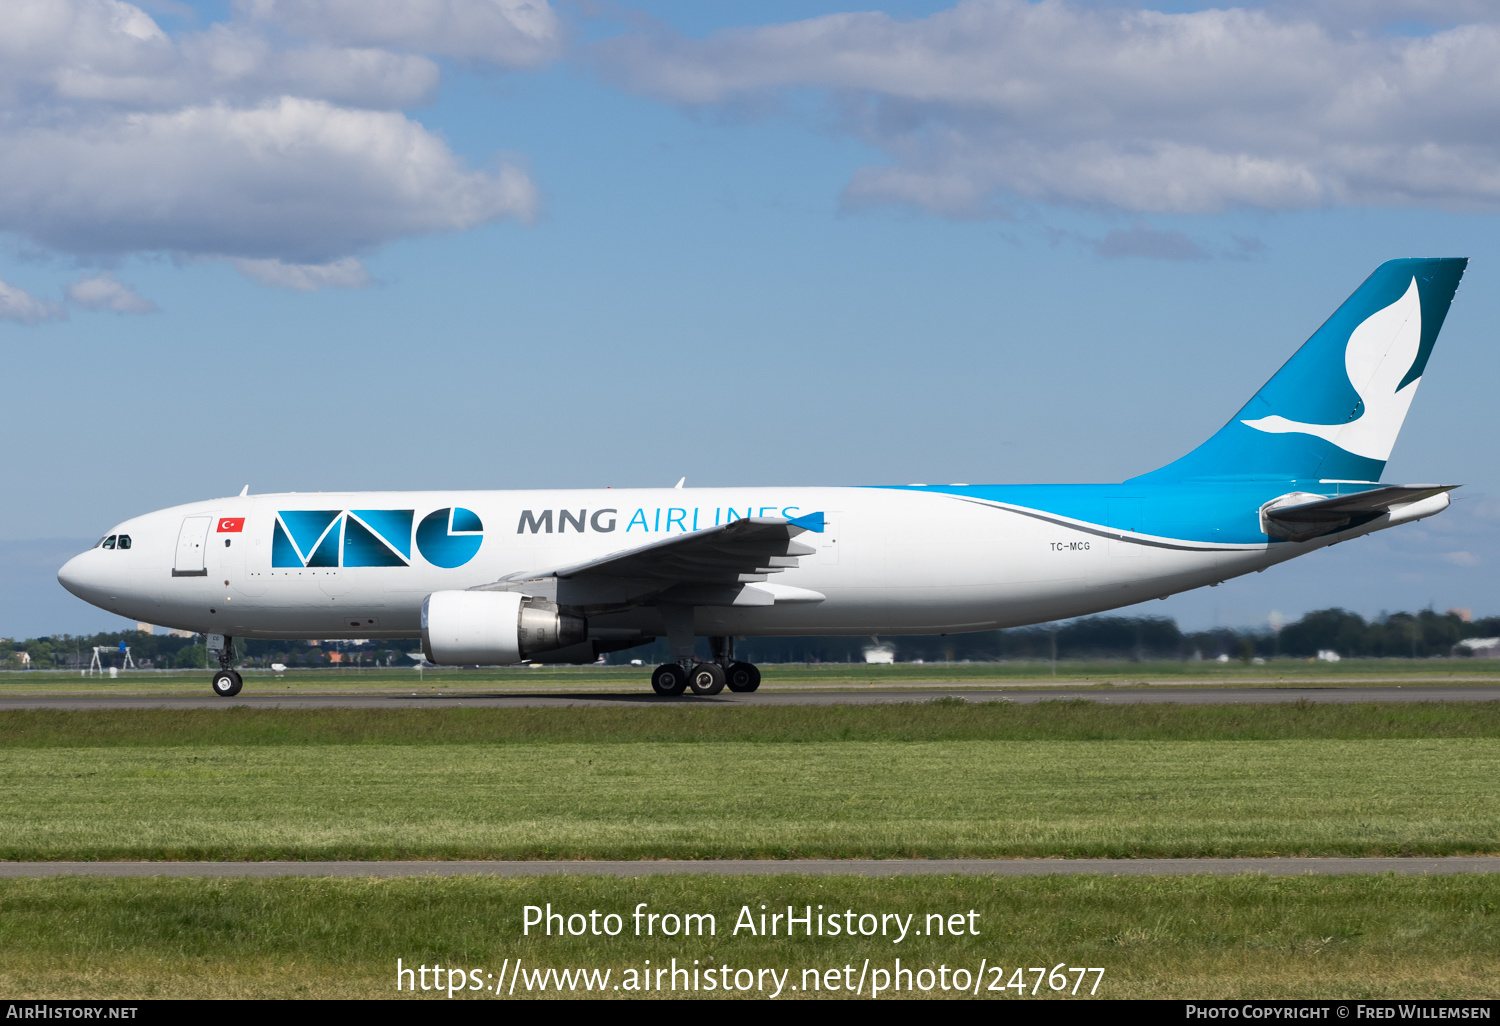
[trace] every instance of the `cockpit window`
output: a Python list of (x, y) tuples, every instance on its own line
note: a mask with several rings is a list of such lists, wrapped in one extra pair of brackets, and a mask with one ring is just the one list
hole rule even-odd
[(98, 540), (93, 548), (98, 548), (102, 547), (107, 537), (107, 536)]
[(106, 538), (101, 544), (101, 547), (107, 549), (114, 549), (116, 546), (116, 536), (112, 535)]
[(131, 536), (123, 534), (118, 536), (117, 544), (117, 548), (123, 550), (131, 548)]

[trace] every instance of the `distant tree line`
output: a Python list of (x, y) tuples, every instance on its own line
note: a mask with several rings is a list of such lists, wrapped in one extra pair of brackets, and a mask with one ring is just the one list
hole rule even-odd
[[(1343, 608), (1315, 611), (1277, 631), (1220, 629), (1183, 633), (1172, 618), (1101, 616), (1020, 628), (944, 636), (749, 638), (736, 642), (737, 657), (756, 662), (862, 662), (865, 650), (879, 643), (892, 646), (899, 661), (983, 661), (1052, 659), (1114, 659), (1139, 660), (1184, 659), (1311, 657), (1327, 649), (1347, 658), (1465, 656), (1468, 650), (1454, 647), (1463, 638), (1500, 636), (1500, 616), (1466, 622), (1455, 614), (1430, 611), (1387, 613), (1369, 621)], [(669, 656), (664, 640), (649, 646), (610, 655), (610, 661), (660, 662)]]
[[(27, 652), (33, 669), (84, 669), (90, 665), (95, 645), (110, 650), (100, 654), (103, 667), (120, 666), (124, 658), (118, 647), (122, 641), (129, 646), (133, 664), (142, 669), (190, 669), (207, 667), (207, 652), (202, 635), (186, 637), (129, 630), (88, 635), (58, 635), (17, 641), (0, 638), (0, 669), (21, 669), (24, 665), (19, 653)], [(420, 640), (380, 640), (356, 646), (345, 641), (235, 641), (236, 651), (242, 663), (254, 666), (281, 663), (295, 667), (416, 665), (406, 654), (420, 650)]]
[[(1183, 633), (1172, 618), (1099, 616), (1021, 628), (965, 634), (888, 637), (794, 637), (750, 638), (737, 641), (736, 656), (754, 662), (863, 662), (865, 648), (889, 644), (900, 661), (964, 661), (1118, 659), (1133, 660), (1310, 657), (1328, 649), (1346, 658), (1395, 657), (1418, 658), (1468, 655), (1457, 643), (1464, 638), (1500, 636), (1500, 616), (1466, 622), (1455, 614), (1430, 611), (1387, 613), (1369, 621), (1348, 610), (1338, 608), (1314, 611), (1278, 631), (1219, 629)], [(208, 664), (203, 638), (125, 631), (82, 636), (60, 635), (15, 641), (0, 638), (0, 669), (22, 669), (21, 652), (28, 652), (32, 669), (83, 669), (90, 664), (94, 645), (110, 649), (103, 665), (120, 665), (119, 642), (129, 644), (133, 661), (141, 668), (202, 668)], [(236, 641), (240, 661), (256, 667), (279, 663), (297, 667), (414, 666), (408, 654), (421, 651), (419, 639), (372, 641), (357, 645), (344, 641)], [(609, 654), (611, 664), (638, 659), (651, 665), (670, 657), (664, 638), (648, 645)]]
[[(1276, 636), (1257, 638), (1258, 651), (1269, 639), (1278, 654), (1299, 656), (1312, 655), (1321, 650), (1337, 651), (1341, 656), (1364, 657), (1401, 657), (1420, 658), (1453, 654), (1455, 645), (1464, 638), (1500, 636), (1500, 616), (1465, 622), (1453, 613), (1439, 614), (1429, 608), (1416, 613), (1402, 612), (1385, 615), (1370, 622), (1345, 609), (1335, 608), (1309, 613), (1295, 623), (1286, 625)], [(1467, 654), (1467, 649), (1458, 649), (1456, 654)]]
[(107, 632), (87, 636), (66, 634), (21, 640), (0, 639), (0, 667), (14, 670), (21, 667), (20, 652), (29, 654), (31, 667), (37, 669), (81, 669), (90, 666), (95, 645), (110, 649), (109, 654), (101, 653), (103, 666), (120, 665), (122, 658), (117, 649), (122, 640), (129, 646), (132, 660), (139, 667), (188, 668), (205, 666), (205, 651), (201, 637), (147, 634), (133, 631)]

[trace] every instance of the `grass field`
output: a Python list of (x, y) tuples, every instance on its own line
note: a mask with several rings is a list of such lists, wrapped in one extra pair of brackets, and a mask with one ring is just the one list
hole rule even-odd
[[(765, 687), (859, 688), (870, 687), (973, 686), (1130, 685), (1289, 686), (1353, 684), (1364, 686), (1410, 682), (1493, 684), (1500, 680), (1500, 659), (1346, 660), (1336, 664), (1280, 658), (1261, 666), (1233, 663), (1170, 661), (1132, 662), (1062, 661), (1054, 673), (1046, 662), (892, 664), (784, 664), (763, 666)], [(532, 668), (428, 669), (419, 673), (415, 668), (292, 670), (281, 676), (263, 670), (245, 670), (245, 694), (302, 693), (387, 693), (534, 690), (649, 690), (650, 667), (610, 666)], [(208, 670), (127, 672), (114, 679), (62, 671), (0, 672), (0, 696), (44, 694), (205, 694)]]
[(585, 742), (589, 744), (859, 741), (1091, 741), (1369, 740), (1463, 738), (1500, 739), (1500, 702), (1322, 704), (1308, 701), (1263, 705), (1185, 705), (1148, 703), (1113, 706), (1082, 700), (1037, 703), (975, 702), (947, 697), (890, 704), (856, 705), (706, 707), (690, 704), (531, 708), (285, 709), (227, 705), (220, 709), (0, 710), (0, 748), (229, 745), (478, 744)]
[(0, 859), (606, 858), (1321, 855), (1490, 853), (1500, 851), (1500, 718), (1494, 704), (1238, 707), (1107, 707), (1071, 702), (1028, 707), (942, 702), (879, 707), (692, 709), (237, 710), (3, 713), (0, 723)]
[[(1500, 703), (1225, 706), (976, 703), (945, 699), (890, 706), (280, 709), (0, 711), (0, 859), (656, 858), (859, 856), (1430, 854), (1500, 852)], [(806, 985), (804, 970), (895, 969), (1003, 967), (982, 977), (983, 996), (1017, 1000), (1015, 969), (1058, 965), (1105, 968), (1099, 997), (1500, 997), (1500, 877), (819, 878), (773, 877), (270, 879), (0, 879), (0, 992), (10, 997), (395, 997), (395, 960), (498, 974), (517, 957), (534, 970), (611, 970), (610, 997), (626, 970), (671, 964), (755, 969), (782, 975), (786, 987)], [(742, 905), (903, 914), (978, 912), (979, 936), (768, 938), (730, 934)], [(650, 910), (714, 914), (718, 933), (702, 938), (521, 937), (522, 906), (628, 914), (643, 900)], [(918, 996), (957, 997), (939, 987)]]
[[(479, 970), (482, 983), (519, 957), (527, 969), (609, 969), (608, 997), (626, 969), (668, 965), (786, 970), (784, 996), (806, 997), (804, 969), (860, 971), (867, 957), (872, 969), (915, 968), (1002, 966), (981, 976), (982, 997), (1021, 1001), (1015, 988), (990, 993), (988, 986), (1012, 982), (1015, 968), (1070, 966), (1104, 968), (1097, 996), (1225, 998), (1500, 997), (1500, 877), (1104, 878), (786, 878), (703, 877), (331, 880), (57, 879), (0, 881), (0, 990), (10, 998), (291, 997), (394, 997), (396, 962)], [(914, 915), (919, 929), (927, 914), (976, 911), (979, 936), (890, 938), (758, 937), (730, 934), (742, 905)], [(621, 937), (521, 937), (522, 906), (551, 902), (555, 910), (616, 912), (626, 918)], [(693, 939), (630, 936), (629, 913), (642, 900), (653, 910), (715, 914), (715, 936)], [(514, 998), (551, 996), (522, 984)], [(493, 993), (459, 992), (460, 996), (495, 1000)], [(448, 1000), (443, 993), (418, 992), (420, 998)], [(923, 997), (956, 997), (936, 987)], [(1036, 974), (1026, 973), (1026, 1001)]]

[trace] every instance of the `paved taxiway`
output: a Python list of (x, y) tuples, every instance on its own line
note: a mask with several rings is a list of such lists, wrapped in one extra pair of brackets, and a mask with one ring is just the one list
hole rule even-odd
[(1418, 685), (1246, 688), (1141, 687), (971, 688), (853, 689), (830, 690), (768, 689), (750, 694), (723, 693), (710, 697), (683, 696), (666, 700), (647, 691), (511, 692), (482, 692), (343, 695), (247, 692), (228, 700), (209, 695), (0, 695), (0, 709), (55, 709), (62, 710), (227, 708), (236, 705), (264, 708), (312, 709), (327, 708), (549, 707), (689, 704), (728, 707), (767, 705), (864, 705), (928, 701), (950, 697), (972, 702), (1010, 701), (1023, 704), (1079, 699), (1109, 704), (1171, 703), (1193, 705), (1294, 703), (1300, 701), (1319, 703), (1500, 701), (1500, 686), (1486, 685)]
[(559, 861), (110, 862), (0, 862), (0, 877), (90, 876), (95, 877), (385, 877), (479, 875), (518, 877), (565, 875), (631, 877), (650, 875), (849, 875), (875, 877), (952, 874), (1009, 876), (1066, 875), (1220, 875), (1259, 874), (1272, 876), (1397, 874), (1401, 875), (1500, 874), (1500, 857), (1373, 858), (1101, 859), (840, 860)]

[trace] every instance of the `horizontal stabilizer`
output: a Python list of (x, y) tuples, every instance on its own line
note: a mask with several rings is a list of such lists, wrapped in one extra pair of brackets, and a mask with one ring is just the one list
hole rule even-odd
[(1320, 498), (1309, 493), (1295, 492), (1277, 498), (1261, 508), (1262, 526), (1268, 536), (1290, 541), (1303, 541), (1351, 526), (1355, 526), (1392, 511), (1393, 507), (1407, 507), (1445, 493), (1458, 486), (1430, 485), (1383, 486), (1382, 487), (1330, 498)]

